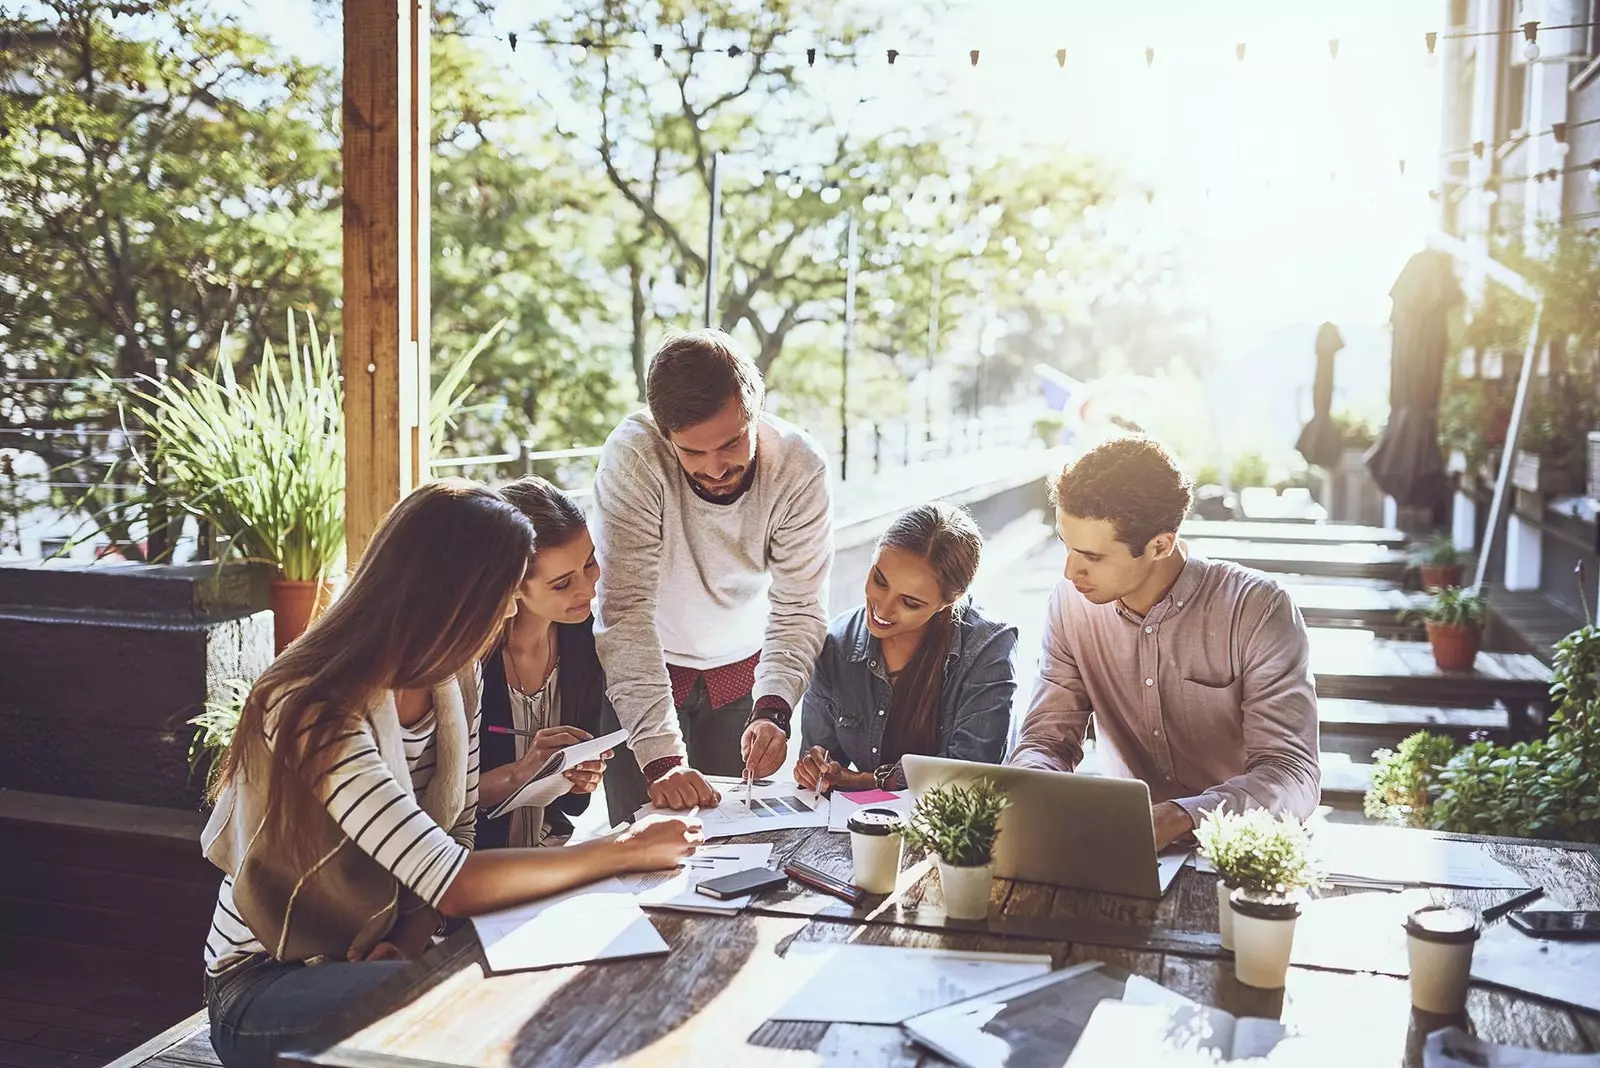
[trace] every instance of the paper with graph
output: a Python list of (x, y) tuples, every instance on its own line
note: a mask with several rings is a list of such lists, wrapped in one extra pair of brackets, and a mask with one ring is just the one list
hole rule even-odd
[(791, 978), (805, 983), (771, 1019), (780, 1020), (895, 1025), (915, 1016), (1051, 971), (1049, 955), (992, 953), (850, 945), (808, 953), (796, 946), (785, 960), (786, 968), (796, 972), (783, 985), (793, 985)]
[[(742, 785), (717, 784), (722, 796), (721, 802), (714, 808), (701, 808), (696, 816), (703, 822), (705, 837), (709, 839), (787, 829), (828, 826), (829, 818), (829, 799), (802, 788), (792, 781), (779, 781), (747, 789)], [(684, 815), (646, 804), (635, 815), (641, 818), (650, 814)]]

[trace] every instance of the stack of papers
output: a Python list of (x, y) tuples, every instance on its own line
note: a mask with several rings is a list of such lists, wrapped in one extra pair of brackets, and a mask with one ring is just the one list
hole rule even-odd
[(1481, 843), (1439, 839), (1426, 832), (1400, 828), (1381, 828), (1328, 824), (1316, 829), (1313, 839), (1333, 882), (1352, 885), (1403, 885), (1472, 888), (1526, 888), (1529, 881), (1492, 858)]
[(914, 802), (914, 797), (908, 792), (900, 793), (881, 790), (853, 792), (834, 791), (829, 797), (830, 809), (828, 827), (830, 832), (841, 833), (848, 832), (848, 821), (854, 813), (865, 807), (888, 808), (908, 817)]
[[(791, 780), (750, 787), (741, 785), (721, 787), (722, 801), (714, 808), (700, 808), (697, 814), (707, 839), (735, 836), (787, 829), (828, 826), (829, 820), (829, 800), (812, 791), (802, 789)], [(648, 803), (637, 811), (636, 819), (656, 814), (683, 816), (682, 812), (660, 809)]]
[(694, 887), (704, 881), (768, 865), (773, 847), (771, 843), (702, 845), (685, 863), (683, 868), (663, 879), (647, 875), (630, 880), (636, 891), (636, 899), (643, 907), (726, 915), (737, 913), (751, 902), (751, 895), (723, 900), (698, 893)]
[(805, 953), (797, 944), (785, 960), (785, 972), (792, 981), (805, 981), (798, 991), (771, 1019), (780, 1020), (894, 1025), (922, 1013), (1050, 972), (1051, 959), (1048, 955), (987, 953), (875, 946), (847, 945)]
[(537, 771), (488, 814), (488, 818), (497, 819), (514, 809), (522, 807), (544, 807), (569, 791), (571, 783), (564, 778), (564, 773), (579, 764), (596, 760), (604, 753), (627, 742), (627, 731), (620, 730), (609, 734), (565, 747), (553, 753)]
[(628, 887), (616, 879), (607, 879), (563, 894), (475, 917), (471, 920), (484, 951), (489, 971), (495, 974), (627, 958), (667, 954), (670, 949), (638, 905)]

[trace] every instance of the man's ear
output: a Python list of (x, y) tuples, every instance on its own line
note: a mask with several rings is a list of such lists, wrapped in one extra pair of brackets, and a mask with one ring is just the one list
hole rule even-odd
[(1174, 551), (1177, 539), (1175, 533), (1160, 533), (1152, 538), (1146, 547), (1146, 554), (1151, 555), (1153, 559), (1160, 560), (1167, 557)]

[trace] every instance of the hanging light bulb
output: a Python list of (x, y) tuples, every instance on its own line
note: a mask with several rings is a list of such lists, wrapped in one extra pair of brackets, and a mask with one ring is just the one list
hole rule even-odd
[(1337, 60), (1340, 48), (1340, 43), (1338, 38), (1330, 38), (1328, 41), (1328, 49), (1331, 60)]
[(1067, 56), (1067, 51), (1064, 47), (1056, 51), (1055, 56), (1059, 67), (1064, 68)]
[(518, 38), (518, 34), (514, 31), (507, 33), (508, 41), (511, 51), (514, 52), (517, 50)]
[(887, 49), (887, 60), (889, 65), (893, 66), (900, 54), (897, 49)]
[(1425, 34), (1426, 52), (1425, 62), (1427, 66), (1435, 68), (1438, 64), (1439, 59), (1437, 51), (1438, 32), (1430, 31)]
[(841, 190), (835, 185), (830, 185), (823, 188), (820, 195), (820, 199), (824, 204), (831, 205), (837, 203), (841, 198)]
[(1589, 179), (1591, 185), (1600, 187), (1600, 160), (1590, 164)]
[(1568, 124), (1564, 122), (1553, 122), (1551, 132), (1555, 142), (1555, 152), (1558, 157), (1564, 158), (1569, 154), (1571, 146), (1568, 140)]
[(979, 62), (980, 54), (979, 50), (974, 49), (969, 52), (969, 58), (971, 66), (975, 68)]
[(817, 49), (813, 47), (806, 49), (807, 63), (808, 67), (814, 67), (816, 62), (817, 54)]
[(1145, 50), (1145, 55), (1147, 66), (1152, 68), (1155, 56), (1155, 50), (1153, 46), (1148, 46)]
[(1236, 61), (1243, 62), (1246, 55), (1246, 42), (1240, 42), (1236, 44)]
[(575, 64), (581, 63), (587, 59), (589, 54), (589, 40), (586, 38), (570, 46), (568, 53), (569, 61)]
[(1523, 23), (1522, 28), (1526, 42), (1523, 53), (1525, 58), (1530, 62), (1537, 61), (1541, 56), (1540, 48), (1537, 42), (1537, 36), (1539, 24), (1536, 20)]

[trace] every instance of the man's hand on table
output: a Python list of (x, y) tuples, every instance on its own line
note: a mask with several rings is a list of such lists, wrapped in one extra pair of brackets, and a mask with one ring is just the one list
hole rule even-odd
[(788, 737), (778, 725), (769, 719), (755, 719), (745, 728), (741, 738), (741, 749), (746, 771), (752, 779), (764, 778), (778, 771), (782, 766), (787, 755)]
[(1188, 813), (1180, 806), (1171, 800), (1154, 805), (1152, 809), (1155, 843), (1158, 852), (1173, 842), (1194, 830), (1194, 824)]
[(674, 810), (686, 810), (696, 807), (715, 807), (720, 801), (720, 795), (699, 771), (681, 764), (669, 770), (648, 785), (649, 800), (658, 808)]

